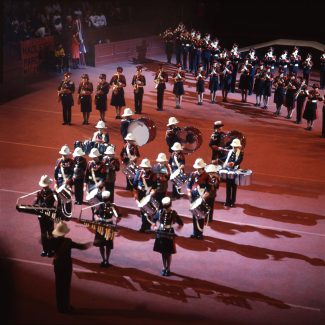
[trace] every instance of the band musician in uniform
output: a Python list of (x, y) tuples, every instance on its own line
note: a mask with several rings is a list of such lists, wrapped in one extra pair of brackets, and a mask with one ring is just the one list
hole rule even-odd
[(203, 69), (202, 63), (201, 65), (200, 63), (199, 68), (195, 77), (196, 79), (196, 89), (198, 101), (197, 104), (199, 105), (203, 105), (203, 97), (205, 90), (205, 79), (206, 73)]
[(178, 124), (180, 122), (174, 117), (170, 117), (167, 124), (166, 137), (165, 135), (166, 142), (169, 148), (169, 152), (171, 153), (174, 151), (171, 149), (175, 142), (178, 142), (179, 139), (178, 138), (177, 133), (182, 129), (175, 124)]
[[(206, 164), (202, 158), (197, 158), (193, 166), (196, 171), (191, 173), (188, 180), (187, 187), (188, 196), (191, 204), (192, 203), (201, 197), (204, 201), (209, 195), (209, 175), (205, 172), (205, 168)], [(193, 234), (189, 237), (199, 239), (203, 239), (203, 235), (204, 223), (205, 219), (196, 217), (193, 213)]]
[(106, 191), (110, 192), (109, 202), (114, 203), (114, 192), (115, 188), (116, 174), (120, 169), (120, 164), (119, 160), (115, 156), (115, 150), (114, 146), (108, 146), (104, 154), (105, 155), (102, 162), (106, 167), (105, 187)]
[(112, 90), (111, 105), (115, 106), (116, 112), (116, 119), (121, 119), (121, 114), (120, 114), (122, 106), (125, 106), (125, 104), (124, 87), (126, 87), (126, 79), (124, 75), (122, 74), (123, 70), (123, 68), (121, 67), (117, 67), (117, 71), (112, 77), (109, 84), (112, 86)]
[[(155, 216), (153, 220), (156, 224), (155, 228), (157, 232), (153, 250), (157, 252), (161, 253), (162, 257), (163, 266), (163, 270), (161, 271), (161, 275), (166, 276), (171, 276), (170, 268), (172, 259), (172, 254), (176, 254), (175, 239), (175, 233), (173, 228), (173, 224), (176, 223), (178, 224), (180, 229), (184, 225), (182, 220), (175, 210), (172, 209), (172, 203), (170, 197), (164, 197), (162, 200), (162, 206)], [(159, 223), (157, 226), (157, 221)]]
[(155, 86), (156, 90), (157, 88), (157, 110), (162, 112), (163, 108), (164, 96), (164, 92), (166, 88), (166, 82), (168, 82), (168, 76), (167, 72), (164, 71), (164, 67), (161, 63), (159, 66), (159, 68), (155, 75), (154, 81), (156, 85)]
[(110, 140), (109, 133), (105, 131), (107, 128), (104, 121), (103, 120), (99, 120), (101, 121), (98, 121), (95, 127), (98, 130), (93, 134), (92, 141), (95, 142), (97, 144), (108, 144)]
[(173, 92), (175, 96), (176, 104), (176, 108), (179, 109), (181, 108), (182, 97), (184, 94), (184, 87), (185, 77), (185, 73), (186, 72), (182, 71), (182, 65), (178, 63), (176, 72), (174, 72), (173, 76), (174, 84), (173, 88)]
[[(143, 158), (139, 166), (139, 170), (137, 171), (133, 180), (133, 187), (134, 199), (140, 204), (141, 200), (148, 195), (152, 195), (153, 178), (152, 167), (149, 159)], [(148, 216), (141, 210), (140, 214), (142, 223), (140, 228), (138, 232), (149, 232), (151, 228), (151, 221)]]
[(73, 81), (71, 79), (71, 74), (70, 72), (66, 72), (65, 74), (64, 72), (64, 80), (62, 80), (58, 88), (58, 98), (60, 102), (61, 100), (63, 115), (63, 125), (67, 125), (65, 124), (71, 125), (71, 109), (74, 104), (73, 95), (75, 91), (75, 85)]
[[(56, 196), (50, 187), (53, 180), (48, 177), (48, 175), (44, 175), (40, 177), (39, 186), (43, 188), (37, 192), (36, 199), (34, 202), (34, 205), (42, 207), (50, 208), (54, 207), (57, 200)], [(52, 237), (52, 232), (54, 229), (54, 222), (52, 218), (48, 215), (39, 215), (38, 218), (40, 226), (41, 234), (41, 241), (43, 250), (40, 255), (43, 257), (47, 256), (52, 258), (53, 254), (53, 250), (51, 249), (50, 240)]]
[[(169, 164), (173, 173), (177, 171), (178, 169), (181, 174), (184, 174), (185, 162), (185, 156), (182, 152), (183, 148), (179, 142), (175, 142), (171, 148), (172, 151), (173, 149), (173, 152), (170, 157), (169, 162)], [(178, 188), (177, 188), (175, 184), (173, 184), (173, 190), (172, 192), (173, 198), (180, 198), (182, 193), (180, 193)]]
[(75, 204), (80, 205), (83, 203), (83, 188), (85, 176), (85, 172), (87, 167), (87, 162), (84, 156), (85, 152), (79, 147), (75, 148), (75, 149), (73, 153), (74, 161), (74, 169), (73, 178), (72, 176), (73, 181), (75, 196)]
[(90, 113), (92, 110), (92, 101), (91, 96), (93, 92), (93, 84), (89, 81), (89, 77), (88, 74), (83, 74), (81, 77), (82, 81), (79, 85), (78, 92), (79, 96), (78, 97), (78, 104), (80, 104), (82, 115), (83, 113), (83, 124), (85, 125), (89, 125), (89, 119)]
[[(110, 192), (106, 190), (101, 193), (101, 200), (103, 204), (96, 206), (94, 213), (94, 217), (95, 221), (102, 223), (103, 225), (107, 224), (113, 226), (113, 221), (117, 222), (117, 218), (118, 216), (113, 204), (109, 200), (110, 196)], [(99, 247), (100, 254), (102, 258), (102, 262), (100, 264), (101, 267), (108, 267), (112, 265), (109, 262), (110, 254), (113, 247), (113, 235), (108, 238), (106, 238), (104, 234), (100, 233), (97, 228), (94, 241), (94, 246)]]
[(133, 77), (131, 82), (133, 87), (134, 96), (135, 108), (135, 113), (137, 114), (141, 114), (142, 112), (142, 104), (144, 92), (144, 88), (142, 87), (146, 86), (146, 79), (144, 75), (142, 75), (142, 66), (137, 66), (137, 71), (135, 75)]
[(213, 221), (214, 202), (217, 195), (217, 191), (219, 187), (220, 180), (218, 175), (217, 172), (217, 166), (213, 164), (209, 164), (211, 165), (206, 166), (205, 171), (208, 173), (209, 177), (208, 185), (209, 189), (208, 193), (209, 193), (208, 197), (205, 200), (209, 207), (210, 207), (209, 212), (208, 218), (209, 222)]
[[(239, 139), (234, 139), (231, 144), (231, 146), (233, 149), (229, 151), (225, 161), (223, 165), (223, 167), (229, 170), (235, 170), (239, 168), (240, 168), (240, 163), (242, 162), (243, 158), (243, 153), (241, 150), (241, 143)], [(235, 180), (236, 179), (231, 179), (227, 178), (226, 181), (226, 201), (224, 204), (225, 207), (234, 207), (236, 200), (237, 186)]]
[(210, 138), (209, 147), (211, 148), (212, 152), (211, 163), (217, 165), (219, 164), (219, 161), (225, 154), (224, 150), (222, 146), (222, 140), (225, 135), (225, 132), (221, 131), (224, 125), (221, 121), (215, 121), (214, 124), (214, 129), (212, 134)]
[(131, 123), (133, 120), (132, 116), (133, 116), (134, 113), (133, 112), (130, 108), (126, 108), (125, 107), (124, 112), (122, 115), (123, 119), (121, 121), (120, 128), (120, 132), (121, 134), (124, 141), (125, 142), (126, 142), (124, 139), (127, 135), (128, 133), (128, 128)]
[[(126, 140), (126, 142), (123, 147), (120, 153), (121, 160), (124, 165), (126, 166), (130, 164), (136, 164), (137, 160), (140, 156), (139, 150), (134, 137), (132, 133), (128, 133), (124, 140)], [(127, 176), (126, 177), (126, 190), (133, 190), (132, 184)]]
[(107, 110), (107, 96), (109, 92), (110, 85), (109, 84), (106, 80), (106, 74), (100, 74), (99, 77), (99, 81), (96, 88), (95, 100), (96, 110), (98, 110), (100, 114), (100, 118), (104, 123), (105, 121), (105, 114)]

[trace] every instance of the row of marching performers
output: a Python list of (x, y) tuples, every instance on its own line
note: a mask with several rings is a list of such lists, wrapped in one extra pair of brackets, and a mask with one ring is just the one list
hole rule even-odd
[[(194, 30), (188, 31), (183, 23), (180, 23), (175, 29), (169, 28), (164, 32), (161, 35), (165, 43), (165, 47), (167, 58), (167, 62), (171, 63), (172, 56), (175, 51), (176, 57), (176, 64), (180, 64), (184, 70), (197, 73), (200, 64), (202, 63), (205, 71), (211, 72), (212, 68), (212, 64), (214, 60), (221, 62), (225, 60), (230, 60), (234, 67), (233, 74), (233, 79), (235, 81), (239, 63), (248, 58), (253, 66), (262, 59), (270, 67), (273, 74), (276, 64), (280, 68), (284, 68), (284, 73), (298, 73), (298, 69), (302, 69), (304, 78), (308, 80), (312, 68), (314, 64), (312, 60), (312, 56), (309, 52), (304, 61), (299, 52), (299, 48), (295, 45), (290, 55), (288, 50), (284, 49), (279, 56), (275, 55), (273, 46), (269, 48), (263, 57), (258, 58), (255, 53), (255, 49), (250, 49), (249, 54), (244, 57), (239, 53), (238, 44), (234, 43), (230, 52), (226, 48), (222, 49), (218, 38), (211, 38), (210, 32), (202, 36), (200, 31)], [(324, 89), (325, 85), (325, 50), (320, 57), (320, 80), (321, 88)], [(235, 85), (233, 82), (231, 90), (233, 93)]]

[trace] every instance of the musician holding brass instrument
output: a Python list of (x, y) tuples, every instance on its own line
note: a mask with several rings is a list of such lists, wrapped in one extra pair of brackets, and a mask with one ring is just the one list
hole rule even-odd
[(242, 102), (246, 103), (247, 101), (247, 96), (250, 86), (250, 71), (252, 67), (247, 58), (244, 63), (240, 66), (239, 71), (241, 73), (239, 83), (239, 89), (241, 90)]
[(284, 72), (283, 68), (279, 68), (279, 75), (275, 77), (274, 84), (275, 89), (274, 94), (274, 102), (276, 105), (276, 111), (274, 114), (275, 116), (279, 116), (280, 114), (281, 108), (285, 101), (286, 86), (285, 88), (286, 81), (286, 77), (284, 76)]
[[(133, 189), (134, 198), (138, 204), (141, 209), (141, 203), (147, 196), (152, 195), (153, 177), (152, 169), (151, 164), (149, 159), (143, 158), (139, 166), (139, 170), (136, 173), (132, 183)], [(151, 228), (152, 223), (150, 219), (152, 216), (148, 215), (144, 210), (140, 209), (140, 214), (142, 223), (140, 228), (138, 232), (149, 232)]]
[(140, 65), (136, 67), (137, 70), (135, 75), (133, 76), (131, 84), (132, 84), (134, 92), (135, 112), (137, 114), (141, 114), (142, 112), (142, 104), (144, 92), (144, 88), (143, 88), (146, 84), (146, 79), (144, 75), (142, 75), (142, 66)]
[(63, 145), (59, 153), (63, 156), (57, 160), (54, 172), (55, 183), (54, 187), (59, 196), (61, 206), (67, 218), (71, 213), (72, 205), (71, 201), (72, 193), (72, 189), (74, 169), (74, 162), (72, 158), (70, 158), (71, 153), (69, 148), (67, 145)]
[(89, 81), (89, 77), (88, 74), (82, 74), (81, 79), (82, 80), (80, 84), (79, 83), (78, 94), (78, 104), (80, 104), (82, 115), (83, 113), (83, 124), (85, 125), (89, 125), (89, 117), (92, 110), (92, 100), (91, 96), (93, 92), (93, 84)]
[(296, 93), (296, 119), (295, 123), (297, 124), (301, 124), (302, 122), (302, 114), (304, 106), (306, 99), (307, 98), (309, 93), (307, 88), (308, 88), (307, 84), (306, 84), (304, 79), (300, 77), (299, 79), (298, 77), (298, 83), (300, 86), (297, 92)]
[(162, 202), (161, 204), (163, 198), (167, 195), (168, 185), (168, 181), (170, 178), (171, 173), (171, 169), (168, 163), (168, 160), (165, 153), (159, 153), (156, 160), (156, 164), (153, 166), (152, 171), (154, 175), (153, 180), (152, 194), (159, 204), (160, 208), (162, 204)]
[(126, 79), (124, 75), (122, 74), (123, 70), (123, 68), (119, 66), (118, 68), (117, 66), (117, 71), (112, 77), (109, 84), (112, 88), (112, 94), (111, 101), (110, 105), (115, 106), (116, 112), (116, 119), (121, 119), (121, 110), (122, 106), (125, 106), (125, 104), (124, 87), (126, 87)]
[[(173, 187), (172, 195), (174, 196), (172, 197), (177, 199), (181, 197), (180, 189), (181, 191), (181, 189), (174, 180), (174, 178), (177, 178), (182, 180), (182, 175), (186, 177), (184, 169), (185, 167), (185, 156), (182, 152), (183, 148), (179, 142), (175, 142), (171, 148), (172, 152), (173, 151), (169, 159), (169, 164), (171, 168), (172, 173), (170, 179), (172, 180), (173, 184), (172, 189)], [(183, 184), (178, 184), (181, 185)]]
[(107, 96), (109, 92), (110, 85), (109, 84), (106, 80), (106, 74), (100, 74), (99, 77), (99, 81), (96, 88), (96, 92), (94, 102), (95, 100), (96, 110), (98, 110), (100, 114), (100, 120), (104, 122), (105, 122), (105, 114), (107, 110)]
[(291, 120), (293, 112), (295, 108), (296, 102), (296, 94), (297, 90), (299, 87), (297, 83), (296, 77), (294, 73), (290, 73), (286, 82), (286, 86), (285, 105), (287, 108), (287, 114), (286, 118)]
[(278, 59), (278, 62), (279, 70), (281, 69), (283, 71), (283, 75), (286, 76), (287, 76), (288, 72), (289, 59), (288, 56), (288, 50), (283, 50), (281, 54)]
[(223, 102), (227, 102), (228, 100), (228, 94), (230, 90), (232, 78), (233, 65), (232, 65), (230, 60), (227, 57), (222, 64), (220, 68), (219, 75), (220, 81), (220, 85), (222, 92), (222, 100)]
[[(48, 175), (44, 175), (40, 177), (39, 185), (42, 189), (37, 192), (36, 199), (32, 205), (42, 207), (48, 208), (54, 208), (57, 200), (55, 193), (50, 187), (50, 186), (53, 181)], [(54, 254), (51, 248), (50, 240), (52, 237), (52, 232), (54, 229), (54, 220), (48, 215), (43, 214), (38, 216), (40, 226), (41, 236), (41, 242), (43, 250), (40, 255), (43, 257), (47, 256), (51, 258)]]
[(262, 97), (264, 92), (265, 84), (265, 68), (264, 61), (260, 61), (260, 64), (258, 68), (256, 69), (254, 86), (253, 91), (255, 93), (256, 97), (256, 101), (255, 106), (258, 107), (262, 105)]
[(100, 264), (101, 267), (108, 267), (112, 265), (109, 263), (110, 253), (113, 248), (114, 230), (110, 230), (110, 236), (108, 236), (99, 229), (101, 229), (100, 225), (111, 225), (113, 228), (114, 224), (113, 222), (115, 219), (115, 225), (118, 219), (118, 215), (114, 205), (109, 200), (110, 196), (110, 192), (106, 190), (101, 193), (101, 200), (99, 201), (103, 203), (96, 206), (94, 212), (94, 217), (95, 221), (99, 223), (99, 227), (97, 227), (94, 242), (94, 246), (98, 247), (102, 258), (102, 262)]
[[(244, 155), (242, 150), (241, 149), (242, 147), (240, 139), (236, 138), (237, 139), (234, 139), (230, 145), (233, 149), (229, 151), (223, 164), (223, 168), (228, 170), (229, 171), (233, 171), (239, 169)], [(237, 186), (234, 178), (227, 177), (226, 182), (226, 201), (224, 204), (225, 207), (234, 207), (236, 200)]]
[[(195, 202), (199, 202), (201, 206), (206, 205), (205, 199), (209, 196), (209, 175), (205, 171), (206, 164), (202, 158), (197, 158), (193, 166), (196, 171), (191, 173), (188, 180), (187, 187), (187, 193), (192, 207), (193, 203), (196, 206)], [(189, 237), (199, 239), (203, 239), (204, 222), (208, 215), (209, 212), (207, 208), (204, 214), (197, 214), (195, 210), (192, 208), (193, 234)]]
[(223, 137), (225, 136), (225, 132), (222, 129), (224, 125), (221, 121), (215, 121), (213, 127), (214, 129), (212, 134), (211, 135), (209, 145), (212, 151), (211, 163), (217, 165), (218, 165), (220, 160), (225, 154), (225, 152), (222, 146)]
[[(124, 139), (126, 142), (123, 147), (120, 153), (120, 157), (122, 162), (126, 167), (124, 168), (129, 169), (135, 169), (137, 160), (140, 156), (139, 150), (134, 137), (132, 133), (128, 133), (126, 137)], [(133, 190), (132, 183), (132, 179), (128, 179), (133, 177), (132, 176), (127, 174), (126, 175), (126, 190), (130, 190), (131, 191)]]
[(203, 68), (202, 64), (200, 64), (196, 76), (195, 74), (196, 84), (196, 89), (198, 101), (197, 104), (199, 105), (203, 105), (203, 96), (205, 89), (205, 81), (206, 71), (203, 70)]
[(159, 68), (155, 75), (154, 79), (155, 87), (157, 90), (157, 110), (162, 112), (163, 108), (164, 96), (164, 92), (166, 88), (166, 82), (168, 82), (168, 76), (167, 72), (164, 71), (164, 67), (162, 63), (161, 65), (160, 63)]
[(320, 58), (320, 89), (322, 89), (322, 91), (325, 87), (325, 50), (324, 50)]
[(250, 66), (251, 64), (250, 75), (250, 82), (249, 95), (252, 95), (253, 90), (254, 86), (255, 70), (255, 68), (258, 62), (258, 58), (255, 53), (255, 49), (253, 48), (252, 47), (249, 51), (248, 56), (247, 54), (246, 59), (248, 59)]
[(119, 160), (115, 156), (115, 150), (114, 146), (108, 146), (104, 154), (103, 163), (106, 167), (105, 187), (106, 191), (110, 192), (109, 202), (114, 203), (114, 192), (115, 188), (116, 174), (120, 169), (120, 164)]
[(85, 177), (85, 173), (87, 166), (87, 162), (84, 156), (85, 156), (85, 152), (79, 147), (76, 147), (73, 153), (74, 161), (74, 171), (72, 179), (73, 181), (75, 196), (75, 204), (80, 205), (83, 203), (83, 188)]
[(275, 55), (274, 54), (274, 48), (272, 47), (270, 47), (264, 57), (264, 59), (265, 65), (270, 67), (271, 72), (274, 76), (275, 70), (275, 65), (277, 60)]
[(304, 78), (307, 86), (309, 85), (309, 79), (312, 67), (313, 67), (312, 55), (309, 53), (308, 53), (306, 58), (302, 63), (303, 77)]
[(237, 75), (240, 59), (241, 59), (240, 54), (238, 48), (238, 44), (236, 43), (234, 43), (230, 52), (230, 57), (229, 57), (233, 68), (232, 71), (232, 76), (230, 90), (233, 93), (235, 93), (235, 90)]
[(290, 54), (289, 63), (289, 73), (297, 75), (299, 70), (299, 66), (301, 62), (301, 57), (299, 54), (299, 48), (295, 46), (291, 55)]
[(153, 220), (155, 224), (156, 236), (153, 249), (155, 251), (161, 253), (162, 256), (163, 268), (160, 275), (165, 276), (171, 276), (170, 268), (172, 259), (172, 254), (176, 254), (175, 239), (175, 232), (173, 226), (174, 223), (177, 223), (180, 229), (184, 224), (182, 220), (176, 211), (172, 209), (172, 203), (170, 197), (164, 197), (162, 200), (162, 206), (156, 214)]
[(319, 91), (319, 85), (317, 84), (313, 84), (312, 88), (314, 88), (308, 92), (308, 96), (306, 106), (303, 114), (303, 118), (307, 121), (307, 126), (306, 130), (311, 131), (313, 127), (314, 122), (317, 118), (317, 101), (322, 101), (323, 99)]
[(104, 182), (106, 175), (106, 168), (104, 164), (101, 160), (101, 155), (97, 148), (93, 148), (89, 154), (89, 158), (93, 159), (89, 161), (88, 162), (86, 170), (85, 177), (84, 191), (86, 191), (87, 189), (88, 194), (94, 191), (96, 191), (92, 193), (96, 193), (99, 189), (100, 191), (102, 190), (104, 186)]
[(64, 78), (61, 82), (58, 88), (58, 98), (60, 102), (61, 100), (63, 115), (63, 125), (71, 125), (71, 109), (74, 104), (73, 95), (75, 91), (75, 85), (73, 81), (71, 79), (71, 73), (69, 72), (65, 72), (64, 74)]
[(263, 109), (268, 109), (268, 105), (269, 97), (271, 96), (272, 92), (272, 88), (274, 77), (270, 66), (266, 66), (265, 73), (264, 77), (265, 75), (263, 94)]
[(182, 97), (184, 94), (184, 87), (185, 77), (185, 73), (186, 72), (182, 71), (182, 65), (178, 63), (176, 72), (174, 72), (173, 77), (172, 77), (174, 81), (173, 92), (175, 96), (176, 102), (176, 108), (179, 109), (181, 108)]
[(219, 88), (219, 69), (220, 65), (219, 64), (217, 61), (213, 61), (212, 64), (212, 68), (211, 72), (209, 76), (209, 88), (211, 96), (211, 103), (217, 103), (216, 100), (216, 93)]
[(208, 191), (209, 195), (208, 196), (205, 200), (208, 206), (210, 207), (209, 212), (208, 218), (207, 218), (209, 222), (213, 221), (214, 202), (217, 195), (217, 191), (219, 187), (220, 180), (218, 175), (217, 172), (217, 166), (213, 164), (210, 164), (206, 166), (205, 171), (208, 173), (209, 177), (208, 186), (209, 190)]

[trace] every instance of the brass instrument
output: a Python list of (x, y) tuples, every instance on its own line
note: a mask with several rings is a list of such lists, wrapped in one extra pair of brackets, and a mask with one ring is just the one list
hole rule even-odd
[(154, 80), (155, 85), (156, 83), (155, 88), (157, 88), (159, 84), (161, 79), (162, 79), (162, 70), (160, 70), (159, 74), (158, 74), (156, 79), (154, 79)]
[(114, 75), (117, 75), (117, 79), (114, 82), (113, 89), (112, 87), (113, 91), (113, 92), (116, 96), (118, 92), (120, 87), (121, 87), (120, 78), (120, 74), (118, 73)]
[(134, 86), (134, 92), (137, 93), (138, 93), (139, 89), (139, 80), (141, 84), (141, 82), (139, 77), (141, 76), (137, 75), (135, 81), (133, 88)]
[(297, 99), (302, 89), (305, 84), (305, 81), (303, 80), (300, 86), (295, 95), (295, 99)]

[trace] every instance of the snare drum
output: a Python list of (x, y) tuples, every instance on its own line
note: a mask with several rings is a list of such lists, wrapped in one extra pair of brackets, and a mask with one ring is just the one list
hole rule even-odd
[(133, 163), (129, 163), (126, 167), (122, 169), (122, 171), (127, 177), (130, 181), (134, 181), (133, 180), (135, 176), (137, 171), (139, 170), (137, 166)]
[(177, 169), (171, 174), (170, 179), (173, 184), (177, 187), (179, 188), (182, 187), (183, 184), (187, 182), (188, 178), (186, 174), (184, 173), (179, 169)]
[(143, 117), (132, 121), (129, 126), (127, 131), (128, 133), (132, 133), (135, 138), (136, 142), (138, 146), (142, 146), (147, 143), (153, 141), (156, 136), (156, 127), (154, 123), (151, 119)]
[(252, 170), (241, 170), (241, 169), (236, 172), (237, 174), (236, 180), (235, 181), (237, 185), (242, 186), (247, 186), (251, 185), (252, 179), (251, 181), (252, 175)]
[(227, 179), (227, 175), (228, 171), (226, 169), (222, 169), (218, 171), (219, 177), (220, 175), (220, 180), (223, 181), (225, 181)]
[(235, 171), (228, 171), (227, 175), (227, 179), (228, 179), (232, 180), (236, 178), (237, 175)]
[(199, 219), (204, 219), (208, 217), (210, 210), (210, 208), (206, 202), (200, 197), (194, 201), (190, 206), (190, 211), (192, 211), (193, 216)]
[(183, 153), (186, 154), (192, 153), (199, 148), (202, 144), (203, 139), (202, 136), (201, 132), (196, 128), (195, 127), (187, 126), (178, 131), (176, 135), (179, 143), (182, 145), (183, 149)]
[(88, 155), (90, 152), (93, 147), (94, 149), (95, 142), (89, 140), (85, 140), (83, 144), (83, 151)]
[(57, 192), (58, 195), (62, 202), (66, 204), (67, 203), (71, 202), (71, 198), (72, 196), (71, 191), (67, 188), (65, 184), (64, 184), (58, 188), (56, 192)]
[(145, 196), (140, 202), (139, 207), (142, 212), (148, 214), (148, 216), (152, 216), (156, 214), (159, 208), (159, 203), (150, 195)]
[(93, 146), (96, 148), (97, 148), (100, 154), (104, 155), (105, 152), (108, 146), (108, 144), (104, 143), (97, 143)]

